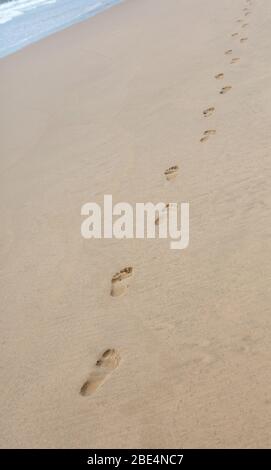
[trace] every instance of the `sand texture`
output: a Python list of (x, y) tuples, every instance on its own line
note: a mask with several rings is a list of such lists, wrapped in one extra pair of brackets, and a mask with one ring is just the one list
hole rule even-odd
[[(271, 0), (128, 0), (97, 16), (41, 41), (0, 61), (0, 217), (0, 271), (1, 293), (0, 335), (1, 350), (0, 371), (0, 447), (115, 448), (271, 447), (271, 313), (270, 308), (271, 252), (271, 59)], [(81, 237), (81, 206), (87, 202), (102, 203), (104, 194), (113, 194), (113, 202), (190, 202), (190, 245), (185, 251), (171, 250), (168, 240), (86, 240)]]

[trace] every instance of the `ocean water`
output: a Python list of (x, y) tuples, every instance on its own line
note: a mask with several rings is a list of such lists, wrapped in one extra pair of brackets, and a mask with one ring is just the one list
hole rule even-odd
[(75, 23), (81, 21), (102, 11), (122, 1), (123, 0), (0, 0), (0, 58), (21, 49), (27, 45)]

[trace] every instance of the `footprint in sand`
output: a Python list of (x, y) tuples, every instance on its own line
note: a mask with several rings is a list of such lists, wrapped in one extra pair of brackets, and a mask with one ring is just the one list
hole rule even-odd
[(232, 86), (226, 86), (221, 89), (220, 94), (223, 95), (229, 92), (232, 88)]
[(206, 109), (203, 112), (204, 117), (210, 117), (215, 111), (215, 107), (210, 107)]
[(232, 49), (227, 50), (225, 51), (225, 55), (229, 55), (232, 54), (233, 50), (232, 52)]
[(215, 135), (216, 134), (216, 130), (206, 130), (204, 133), (203, 137), (200, 139), (200, 143), (201, 141), (202, 143), (206, 141), (210, 138), (211, 135)]
[(169, 181), (175, 178), (176, 178), (177, 174), (178, 174), (179, 168), (177, 165), (171, 167), (166, 170), (165, 169), (164, 175), (165, 175), (167, 180)]
[(230, 63), (233, 64), (234, 64), (240, 61), (240, 58), (236, 58), (238, 57), (234, 58), (233, 58)]
[(238, 36), (240, 34), (237, 32), (234, 33), (233, 32), (231, 36), (234, 37)]
[(242, 25), (242, 28), (246, 28), (250, 25), (247, 23), (246, 23)]
[(220, 80), (222, 80), (224, 77), (224, 73), (218, 73), (220, 74), (215, 75), (215, 79)]
[(95, 366), (92, 372), (89, 377), (82, 386), (79, 393), (83, 396), (88, 396), (94, 393), (105, 381), (108, 377), (118, 366), (120, 362), (120, 356), (115, 349), (108, 349), (104, 351), (104, 352), (97, 361)]
[(242, 23), (244, 21), (241, 19), (236, 20), (237, 23)]
[(174, 211), (175, 214), (176, 205), (177, 206), (179, 205), (175, 203), (167, 203), (161, 211), (159, 211), (159, 215), (157, 216), (155, 220), (155, 224), (156, 226), (160, 226), (165, 224), (167, 226), (169, 218), (168, 220), (168, 218), (171, 211)]
[(248, 11), (249, 12), (246, 12), (244, 16), (246, 17), (250, 15), (252, 13)]
[(170, 206), (169, 202), (157, 217), (155, 221), (155, 225), (159, 225), (164, 222), (163, 221), (167, 220), (166, 215), (168, 214), (170, 207)]
[(115, 297), (123, 295), (129, 287), (130, 283), (130, 278), (132, 277), (133, 273), (133, 268), (131, 267), (126, 267), (122, 269), (119, 272), (114, 275), (111, 281), (111, 296)]
[(244, 37), (240, 39), (240, 42), (243, 43), (247, 41), (248, 39), (248, 37)]

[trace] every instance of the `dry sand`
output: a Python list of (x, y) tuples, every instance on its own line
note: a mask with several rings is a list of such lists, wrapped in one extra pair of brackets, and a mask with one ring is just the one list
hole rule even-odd
[[(271, 124), (270, 0), (252, 0), (251, 15), (245, 16), (246, 0), (129, 0), (91, 19), (48, 38), (0, 61), (1, 142), (0, 146), (1, 286), (1, 346), (0, 447), (181, 447), (271, 447), (271, 359), (270, 264), (271, 232), (270, 214)], [(114, 202), (181, 201), (190, 203), (190, 247), (184, 251), (170, 250), (168, 240), (82, 240), (80, 206), (89, 201), (102, 202), (104, 194), (112, 194)], [(126, 266), (134, 267), (124, 296), (110, 296), (112, 276)], [(176, 180), (166, 181), (164, 171), (174, 165), (180, 166)]]

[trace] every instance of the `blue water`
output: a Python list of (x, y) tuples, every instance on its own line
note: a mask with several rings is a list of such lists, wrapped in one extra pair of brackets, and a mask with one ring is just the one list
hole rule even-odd
[(38, 40), (66, 27), (90, 17), (107, 8), (121, 2), (123, 0), (0, 0), (0, 58), (16, 51)]

